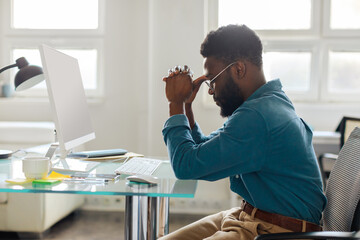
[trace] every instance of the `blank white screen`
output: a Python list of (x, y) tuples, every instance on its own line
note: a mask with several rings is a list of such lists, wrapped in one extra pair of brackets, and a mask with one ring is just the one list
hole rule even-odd
[(93, 130), (81, 76), (77, 59), (67, 55), (45, 45), (40, 46), (41, 57), (45, 75), (48, 93), (59, 141), (60, 148), (67, 150), (71, 149), (95, 138), (95, 135)]

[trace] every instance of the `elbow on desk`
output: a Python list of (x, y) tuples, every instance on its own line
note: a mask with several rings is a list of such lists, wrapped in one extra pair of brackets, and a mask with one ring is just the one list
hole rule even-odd
[(177, 179), (182, 180), (202, 180), (211, 181), (216, 181), (220, 179), (222, 179), (215, 176), (206, 176), (200, 175), (198, 171), (194, 170), (196, 171), (185, 171), (181, 169), (178, 169), (176, 170), (173, 168), (174, 173)]
[(184, 180), (195, 179), (193, 178), (187, 174), (180, 170), (177, 170), (177, 172), (174, 168), (174, 172), (177, 179)]
[(172, 160), (172, 168), (175, 175), (177, 179), (183, 180), (188, 179), (185, 172), (180, 165), (174, 165), (174, 163)]
[(184, 180), (191, 180), (196, 179), (200, 176), (198, 176), (195, 174), (197, 173), (192, 170), (179, 164), (180, 165), (174, 165), (173, 163), (172, 167), (175, 175), (177, 179)]
[(197, 164), (193, 162), (195, 157), (192, 153), (192, 151), (187, 151), (183, 149), (176, 149), (179, 151), (170, 152), (169, 156), (174, 173), (177, 178), (183, 180), (193, 180), (197, 179), (201, 177), (199, 172), (197, 168)]

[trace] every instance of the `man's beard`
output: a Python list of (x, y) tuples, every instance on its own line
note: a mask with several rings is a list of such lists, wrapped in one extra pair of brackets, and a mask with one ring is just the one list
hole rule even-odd
[(215, 96), (215, 93), (213, 96), (214, 100), (220, 107), (220, 115), (223, 117), (227, 117), (231, 116), (236, 109), (243, 104), (244, 100), (243, 96), (242, 96), (239, 88), (235, 83), (231, 77), (224, 79), (226, 80), (224, 88), (219, 96)]

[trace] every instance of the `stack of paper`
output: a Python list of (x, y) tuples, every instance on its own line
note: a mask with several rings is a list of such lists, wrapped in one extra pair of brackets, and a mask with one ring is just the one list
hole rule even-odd
[(81, 160), (92, 161), (104, 161), (119, 162), (124, 161), (131, 158), (136, 157), (144, 157), (144, 155), (131, 152), (127, 152), (126, 154), (120, 155), (107, 156), (101, 157), (83, 158), (81, 158)]

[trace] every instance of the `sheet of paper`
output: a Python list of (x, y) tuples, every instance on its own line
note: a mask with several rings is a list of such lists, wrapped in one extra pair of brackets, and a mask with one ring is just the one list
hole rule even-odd
[(120, 162), (130, 158), (137, 157), (144, 157), (144, 155), (143, 154), (139, 154), (131, 152), (129, 152), (123, 155), (113, 156), (112, 156), (97, 158), (90, 158), (82, 159), (80, 160), (93, 161), (103, 161)]

